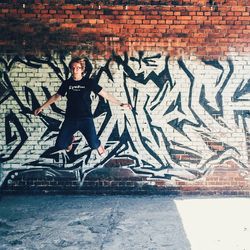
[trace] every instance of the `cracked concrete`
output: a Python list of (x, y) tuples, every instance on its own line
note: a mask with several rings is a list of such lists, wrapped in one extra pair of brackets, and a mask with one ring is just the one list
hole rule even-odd
[[(250, 205), (249, 199), (240, 198), (224, 199), (197, 199), (163, 196), (5, 196), (0, 199), (0, 250), (19, 249), (38, 249), (55, 250), (59, 249), (76, 250), (132, 250), (184, 250), (193, 249), (198, 250), (225, 249), (222, 244), (227, 245), (227, 249), (233, 249), (246, 250), (250, 249), (249, 220), (248, 215), (242, 220), (234, 221), (237, 232), (231, 231), (234, 235), (234, 241), (226, 240), (227, 234), (223, 233), (223, 228), (229, 228), (225, 220), (218, 224), (225, 213), (219, 213), (219, 207), (231, 212), (230, 208), (236, 210), (238, 215), (244, 211), (249, 211)], [(210, 228), (221, 228), (220, 232)], [(234, 248), (228, 248), (228, 241)], [(232, 204), (240, 205), (233, 208)], [(242, 224), (236, 225), (238, 221)], [(212, 235), (214, 230), (216, 234)]]

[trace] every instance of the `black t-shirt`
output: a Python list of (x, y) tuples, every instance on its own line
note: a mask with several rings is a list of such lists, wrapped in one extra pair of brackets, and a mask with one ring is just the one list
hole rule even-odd
[(63, 82), (59, 89), (58, 88), (57, 94), (64, 96), (66, 95), (67, 99), (67, 104), (65, 118), (67, 118), (73, 120), (78, 120), (82, 118), (88, 117), (92, 117), (93, 116), (91, 110), (91, 100), (90, 95), (92, 90), (95, 94), (98, 94), (102, 89), (102, 87), (97, 84), (94, 80), (84, 77), (81, 80), (77, 81), (70, 77), (70, 78), (64, 81)]

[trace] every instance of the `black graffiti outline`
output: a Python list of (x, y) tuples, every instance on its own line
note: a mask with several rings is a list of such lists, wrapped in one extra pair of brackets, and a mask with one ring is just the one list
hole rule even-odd
[(17, 140), (17, 136), (15, 132), (13, 135), (10, 124), (13, 124), (16, 128), (20, 136), (20, 142), (14, 149), (10, 154), (8, 157), (4, 157), (4, 154), (1, 154), (0, 157), (0, 162), (5, 162), (10, 160), (13, 159), (28, 138), (28, 137), (20, 122), (18, 118), (12, 110), (10, 110), (10, 113), (6, 115), (5, 119), (5, 123), (6, 131), (5, 130), (6, 143), (9, 144)]

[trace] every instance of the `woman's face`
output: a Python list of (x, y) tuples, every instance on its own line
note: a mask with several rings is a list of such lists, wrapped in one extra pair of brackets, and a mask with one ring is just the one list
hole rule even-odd
[(80, 80), (82, 78), (84, 70), (85, 70), (85, 67), (82, 67), (82, 65), (80, 63), (76, 62), (72, 64), (71, 69), (72, 75), (75, 80)]

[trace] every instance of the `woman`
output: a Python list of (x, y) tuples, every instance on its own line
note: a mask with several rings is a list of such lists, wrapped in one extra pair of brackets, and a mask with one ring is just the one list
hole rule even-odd
[(56, 93), (52, 96), (40, 107), (35, 110), (33, 114), (37, 115), (49, 106), (59, 100), (61, 97), (66, 95), (67, 99), (65, 118), (56, 141), (55, 147), (58, 150), (66, 149), (67, 153), (72, 149), (72, 145), (74, 141), (74, 133), (79, 130), (85, 137), (89, 145), (93, 149), (97, 149), (99, 156), (106, 152), (97, 136), (93, 120), (93, 115), (91, 111), (91, 99), (90, 97), (91, 91), (101, 96), (107, 100), (124, 108), (131, 109), (131, 105), (127, 103), (122, 103), (113, 96), (105, 91), (103, 88), (94, 81), (84, 76), (85, 68), (85, 62), (83, 58), (78, 57), (72, 59), (69, 64), (72, 76), (63, 82)]

